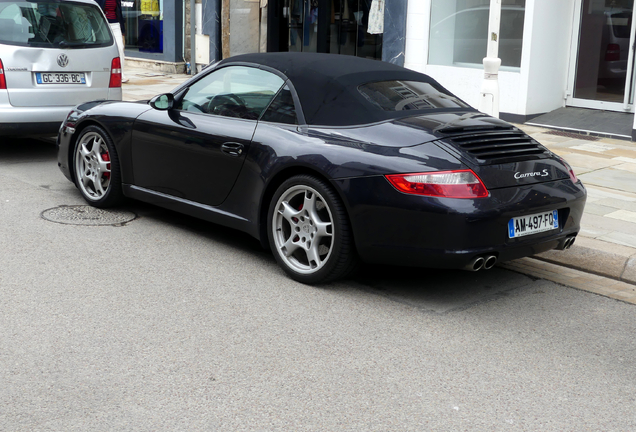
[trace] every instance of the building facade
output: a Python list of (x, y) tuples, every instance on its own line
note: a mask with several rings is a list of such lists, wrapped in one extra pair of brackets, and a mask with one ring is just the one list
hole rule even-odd
[[(482, 60), (486, 55), (491, 0), (195, 0), (196, 56), (199, 67), (223, 57), (252, 52), (300, 51), (344, 54), (392, 62), (430, 75), (474, 107), (478, 107), (484, 74)], [(502, 65), (498, 74), (500, 91), (499, 112), (503, 119), (522, 122), (563, 107), (574, 107), (634, 115), (634, 63), (635, 27), (632, 18), (634, 0), (501, 0), (501, 25), (497, 38)], [(191, 35), (184, 16), (188, 0), (123, 0), (128, 27), (126, 56), (169, 62), (183, 62), (192, 60), (184, 52), (184, 40), (189, 42)]]
[[(522, 122), (563, 107), (576, 107), (630, 114), (634, 114), (634, 52), (628, 48), (634, 45), (633, 0), (501, 0), (502, 5), (499, 38), (499, 54), (502, 64), (499, 74), (501, 117), (507, 120)], [(482, 81), (484, 77), (481, 58), (485, 57), (488, 34), (488, 15), (491, 0), (409, 0), (406, 35), (405, 66), (432, 76), (473, 106), (478, 106)], [(631, 139), (635, 137), (633, 126)]]

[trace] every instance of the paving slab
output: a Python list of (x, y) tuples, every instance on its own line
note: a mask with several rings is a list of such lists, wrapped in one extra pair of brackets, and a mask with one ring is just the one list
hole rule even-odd
[[(630, 142), (608, 138), (596, 137), (593, 142), (581, 139), (573, 139), (557, 142), (547, 138), (549, 131), (536, 126), (517, 125), (570, 163), (588, 191), (588, 200), (581, 224), (581, 230), (574, 245), (569, 250), (561, 251), (553, 250), (536, 255), (529, 263), (533, 263), (529, 268), (526, 260), (525, 271), (539, 273), (537, 261), (547, 264), (564, 266), (590, 274), (613, 279), (627, 285), (636, 284), (636, 145)], [(607, 281), (603, 282), (600, 289), (596, 289), (591, 280), (571, 277), (569, 285), (585, 289), (581, 281), (589, 282), (589, 290), (606, 295), (611, 284)], [(619, 290), (623, 299), (634, 299), (633, 293), (624, 289)]]
[(636, 193), (636, 183), (634, 182), (635, 178), (634, 174), (628, 171), (622, 170), (618, 170), (611, 168), (601, 169), (580, 175), (579, 177), (583, 182), (585, 184), (597, 185), (609, 188), (621, 190), (633, 193)]

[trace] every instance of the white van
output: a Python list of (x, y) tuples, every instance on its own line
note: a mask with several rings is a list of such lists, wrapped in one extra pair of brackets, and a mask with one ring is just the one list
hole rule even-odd
[(72, 108), (78, 104), (94, 100), (122, 100), (121, 65), (118, 50), (104, 14), (93, 0), (0, 0), (0, 136), (56, 135), (61, 123)]

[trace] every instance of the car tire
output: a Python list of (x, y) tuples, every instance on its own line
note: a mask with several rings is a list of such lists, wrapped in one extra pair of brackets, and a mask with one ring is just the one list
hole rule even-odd
[(106, 132), (98, 126), (89, 126), (81, 132), (76, 142), (73, 154), (73, 164), (75, 183), (85, 200), (94, 207), (104, 208), (115, 206), (122, 203), (123, 199), (119, 161), (114, 144)]
[(283, 269), (292, 279), (305, 284), (325, 283), (345, 276), (354, 270), (357, 264), (357, 259), (350, 225), (345, 208), (337, 194), (326, 182), (309, 175), (299, 175), (290, 178), (280, 185), (272, 198), (268, 214), (267, 226), (268, 238), (276, 260)]

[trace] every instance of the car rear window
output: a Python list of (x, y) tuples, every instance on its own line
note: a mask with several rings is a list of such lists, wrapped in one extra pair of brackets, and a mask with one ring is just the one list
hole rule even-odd
[(112, 45), (113, 41), (106, 21), (101, 11), (97, 5), (64, 1), (12, 1), (0, 0), (0, 43), (12, 45), (36, 47), (51, 47), (72, 48), (95, 47)]
[(614, 36), (618, 38), (630, 38), (630, 34), (632, 17), (632, 12), (628, 13), (622, 12), (622, 13), (611, 14), (611, 23)]
[(361, 94), (372, 104), (385, 111), (424, 110), (446, 108), (470, 108), (468, 105), (444, 89), (431, 83), (415, 81), (396, 81), (385, 81), (369, 83), (357, 87)]

